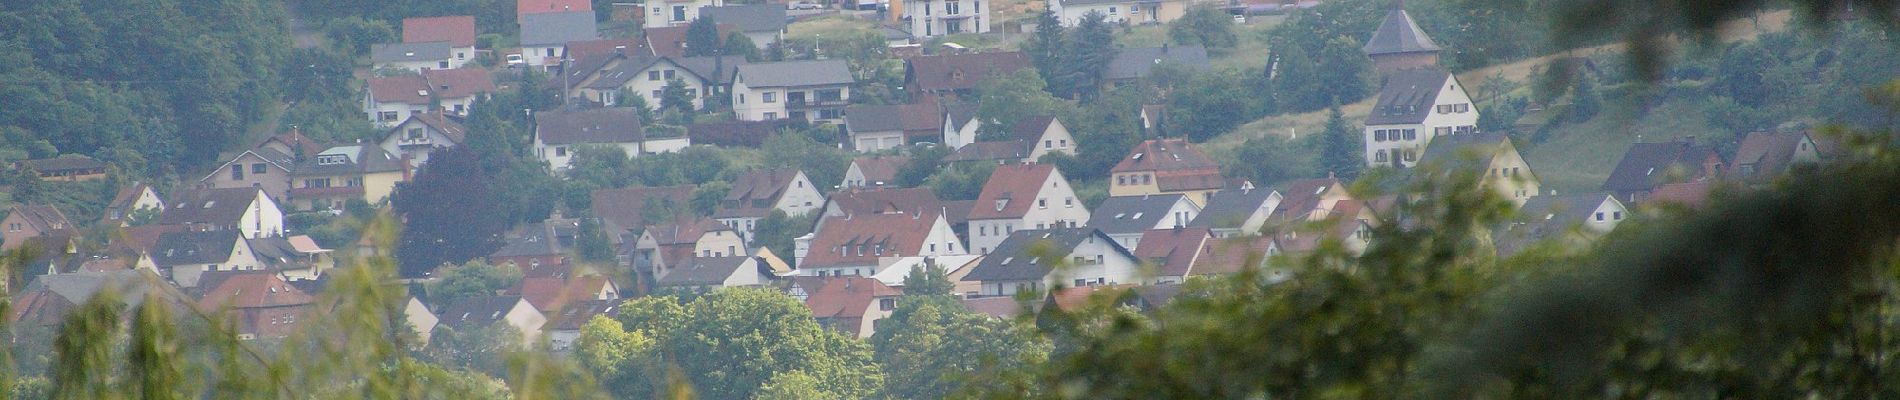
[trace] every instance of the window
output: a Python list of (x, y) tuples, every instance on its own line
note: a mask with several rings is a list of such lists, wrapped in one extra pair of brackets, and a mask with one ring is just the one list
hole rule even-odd
[(555, 55), (555, 49), (551, 47), (545, 49), (545, 56), (550, 57), (556, 56)]
[(1417, 138), (1415, 129), (1405, 129), (1403, 135), (1405, 140), (1416, 140)]
[(1618, 212), (1613, 212), (1613, 219), (1616, 220), (1621, 220), (1623, 217), (1623, 213), (1620, 211), (1616, 211)]
[(567, 156), (567, 148), (564, 146), (558, 146), (555, 148), (557, 157), (563, 157)]
[(776, 92), (766, 92), (762, 94), (762, 102), (767, 103), (775, 103), (777, 100)]
[(960, 3), (953, 1), (945, 3), (946, 14), (954, 15), (959, 14), (960, 10)]
[(1073, 208), (1074, 204), (1074, 198), (1072, 197), (1066, 197), (1064, 203), (1065, 207)]
[(1449, 127), (1436, 127), (1434, 131), (1435, 136), (1443, 136), (1451, 134), (1453, 128)]
[(438, 68), (443, 69), (448, 69), (449, 67), (449, 62), (447, 61), (439, 61), (438, 64)]
[(895, 299), (891, 298), (885, 298), (879, 300), (879, 304), (880, 310), (886, 311), (890, 311), (894, 309), (895, 303)]
[(1042, 209), (1046, 209), (1047, 207), (1047, 203), (1046, 199), (1038, 199), (1038, 208)]
[(1375, 156), (1375, 161), (1380, 162), (1384, 162), (1388, 161), (1388, 155), (1384, 149), (1376, 151)]
[(1113, 6), (1111, 6), (1110, 8), (1109, 6), (1109, 10), (1108, 14), (1113, 15), (1119, 14), (1118, 13), (1118, 8)]
[(266, 164), (260, 163), (252, 164), (252, 174), (263, 174), (267, 173), (267, 169)]
[(738, 103), (741, 104), (745, 104), (746, 102), (746, 98), (745, 94), (742, 93), (738, 95)]
[(1044, 141), (1045, 147), (1045, 149), (1053, 148), (1053, 142), (1050, 140), (1046, 140)]
[(1466, 103), (1456, 104), (1456, 112), (1461, 113), (1469, 112), (1470, 104)]
[(394, 111), (383, 111), (379, 112), (377, 117), (379, 121), (388, 122), (394, 121), (398, 119), (398, 112)]
[(663, 90), (652, 90), (651, 93), (651, 97), (657, 100), (658, 99), (662, 99), (663, 97)]
[(647, 79), (650, 81), (656, 81), (660, 80), (660, 71), (647, 71)]
[(675, 70), (668, 69), (663, 71), (664, 78), (670, 80), (675, 78)]
[(1116, 185), (1121, 186), (1125, 185), (1127, 184), (1126, 180), (1126, 176), (1116, 176), (1116, 181), (1117, 181)]
[(1416, 151), (1409, 149), (1404, 151), (1405, 161), (1416, 161)]
[(244, 176), (242, 165), (232, 165), (231, 170), (231, 180), (242, 180)]
[(1140, 11), (1140, 5), (1138, 4), (1131, 4), (1129, 8), (1130, 13), (1139, 13)]
[(1386, 136), (1387, 132), (1386, 130), (1375, 130), (1374, 139), (1375, 142), (1382, 142), (1386, 140)]
[(673, 12), (672, 21), (678, 22), (686, 20), (686, 6), (673, 6)]
[(768, 112), (764, 113), (764, 119), (769, 120), (773, 120), (778, 119), (778, 114), (775, 112)]
[(1604, 221), (1605, 217), (1604, 213), (1600, 212), (1596, 212), (1594, 215), (1596, 221)]
[(1068, 143), (1066, 139), (1062, 139), (1058, 140), (1058, 146), (1061, 148), (1067, 148), (1069, 147)]

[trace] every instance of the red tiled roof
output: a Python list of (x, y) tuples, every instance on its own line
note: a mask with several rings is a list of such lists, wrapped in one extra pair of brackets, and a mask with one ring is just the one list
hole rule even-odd
[[(651, 52), (656, 55), (675, 58), (684, 56), (686, 33), (688, 26), (683, 25), (679, 26), (648, 28), (644, 31), (647, 44)], [(738, 32), (737, 28), (731, 24), (721, 23), (715, 25), (716, 30), (721, 38), (727, 37), (733, 32)]]
[(1204, 248), (1205, 241), (1213, 236), (1208, 228), (1180, 228), (1176, 229), (1153, 229), (1144, 231), (1134, 254), (1142, 261), (1152, 263), (1158, 267), (1160, 276), (1184, 276), (1190, 273), (1197, 264)]
[(585, 0), (517, 0), (517, 16), (529, 14), (556, 12), (588, 11), (592, 11), (592, 2)]
[(1162, 191), (1217, 189), (1223, 187), (1225, 182), (1220, 173), (1220, 166), (1205, 154), (1184, 139), (1154, 139), (1141, 142), (1125, 157), (1112, 168), (1111, 173), (1154, 171), (1157, 184)]
[(813, 279), (817, 287), (810, 290), (805, 305), (813, 312), (814, 318), (840, 320), (846, 323), (832, 324), (837, 328), (856, 335), (856, 324), (852, 323), (860, 320), (877, 298), (900, 296), (902, 292), (884, 284), (876, 279), (867, 277), (849, 276), (851, 277), (833, 277)]
[(379, 102), (425, 105), (430, 103), (430, 95), (446, 99), (469, 97), (479, 93), (496, 91), (496, 87), (485, 69), (464, 69), (428, 70), (418, 75), (408, 76), (374, 77), (368, 79), (367, 83), (371, 96)]
[(1287, 184), (1287, 189), (1282, 192), (1284, 196), (1281, 205), (1273, 212), (1275, 219), (1291, 219), (1303, 217), (1314, 210), (1321, 207), (1322, 193), (1329, 190), (1336, 190), (1340, 183), (1336, 178), (1321, 178), (1294, 181)]
[[(594, 212), (608, 224), (619, 230), (635, 230), (644, 228), (648, 224), (660, 221), (646, 221), (642, 211), (648, 201), (656, 201), (662, 204), (671, 203), (675, 209), (687, 208), (696, 186), (689, 184), (672, 186), (656, 187), (642, 187), (594, 190), (590, 195)], [(617, 235), (626, 232), (610, 232), (610, 234)]]
[(18, 216), (35, 230), (46, 232), (76, 230), (76, 228), (61, 211), (55, 207), (47, 205), (16, 205), (9, 211), (9, 217)]
[(872, 190), (848, 189), (832, 193), (827, 199), (831, 206), (845, 213), (858, 215), (903, 212), (914, 213), (926, 211), (944, 211), (946, 206), (929, 188), (905, 188), (903, 189), (876, 189)]
[(1268, 251), (1273, 246), (1274, 238), (1268, 235), (1246, 236), (1226, 239), (1210, 240), (1203, 243), (1200, 259), (1189, 273), (1196, 276), (1229, 274), (1238, 272), (1250, 265), (1259, 265), (1269, 256)]
[[(1042, 184), (1052, 176), (1059, 176), (1059, 172), (1051, 165), (1030, 164), (1032, 165), (1003, 165), (996, 168), (985, 184), (969, 214), (968, 219), (973, 220), (1019, 218), (1028, 212), (1042, 189)], [(998, 207), (998, 201), (1003, 201), (1002, 207)]]
[(609, 54), (617, 52), (631, 57), (652, 56), (652, 50), (648, 48), (646, 42), (638, 39), (626, 38), (612, 38), (608, 39), (585, 40), (566, 43), (566, 53), (569, 58), (577, 60), (591, 56)]
[(868, 214), (828, 217), (823, 229), (816, 233), (807, 256), (798, 267), (803, 268), (855, 265), (877, 265), (880, 257), (914, 256), (922, 252), (933, 226), (940, 216), (936, 210), (928, 210), (922, 213)]
[(372, 77), (367, 79), (367, 84), (371, 97), (382, 103), (429, 104), (429, 90), (428, 82), (419, 76), (406, 76)]
[(1657, 185), (1647, 198), (1642, 199), (1645, 204), (1651, 203), (1662, 204), (1676, 204), (1693, 209), (1699, 209), (1707, 205), (1710, 193), (1714, 186), (1707, 181), (1690, 182)]
[(907, 62), (907, 79), (919, 90), (927, 91), (972, 89), (991, 79), (1030, 67), (1029, 59), (1020, 52), (994, 52), (990, 53), (979, 53), (912, 57)]
[(441, 16), (431, 17), (405, 18), (402, 22), (403, 43), (412, 43), (446, 41), (450, 43), (452, 47), (473, 47), (476, 41), (475, 20), (474, 16)]
[(220, 310), (227, 307), (235, 309), (306, 306), (314, 303), (315, 298), (288, 284), (274, 272), (266, 271), (243, 271), (224, 273), (207, 273), (201, 282), (203, 290), (200, 295), (199, 305), (201, 309), (208, 311)]
[[(1004, 319), (1012, 318), (1023, 313), (1023, 306), (1012, 297), (1000, 296), (996, 297), (962, 299), (961, 303), (970, 311), (988, 315), (995, 318)], [(1040, 303), (1030, 303), (1034, 306)]]
[(790, 168), (773, 168), (769, 169), (750, 170), (742, 173), (731, 182), (732, 188), (722, 200), (713, 217), (717, 218), (751, 217), (755, 218), (767, 216), (776, 203), (786, 192), (801, 171)]
[(910, 157), (900, 156), (868, 156), (866, 157), (857, 157), (853, 161), (864, 175), (867, 185), (877, 182), (884, 182), (884, 185), (895, 185), (898, 170), (909, 161)]

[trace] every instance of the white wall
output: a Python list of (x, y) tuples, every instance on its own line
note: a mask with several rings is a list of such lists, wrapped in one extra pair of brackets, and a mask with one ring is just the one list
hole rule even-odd
[(284, 215), (276, 202), (260, 190), (257, 194), (256, 201), (247, 207), (245, 213), (240, 219), (238, 229), (243, 237), (250, 238), (281, 236), (283, 232)]
[[(719, 7), (725, 4), (721, 1), (714, 0), (674, 1), (647, 0), (647, 2), (640, 5), (644, 16), (644, 28), (652, 28), (685, 25), (698, 18), (700, 8), (707, 6)], [(674, 7), (682, 7), (683, 13), (675, 15)]]
[(960, 21), (960, 33), (990, 33), (990, 12), (992, 0), (955, 1), (959, 5), (957, 13), (951, 13), (947, 6), (951, 1), (937, 0), (906, 0), (903, 5), (904, 17), (908, 18), (909, 30), (913, 36), (920, 38), (949, 35), (946, 16), (965, 16)]
[[(755, 88), (745, 84), (743, 75), (735, 79), (731, 93), (735, 119), (749, 121), (759, 121), (790, 118), (789, 111), (786, 107), (788, 92), (804, 92), (807, 101), (816, 101), (818, 92), (835, 89), (840, 91), (840, 103), (849, 103), (851, 96), (849, 85), (786, 88), (778, 87)], [(836, 119), (820, 119), (817, 110), (808, 110), (806, 120), (813, 122), (825, 121), (840, 122), (842, 115)], [(766, 93), (773, 93), (774, 101), (768, 103), (763, 100)]]
[(796, 216), (816, 210), (824, 204), (824, 197), (802, 171), (795, 175), (774, 207), (774, 208), (783, 212), (789, 216)]
[(859, 152), (873, 152), (902, 147), (904, 140), (903, 131), (884, 131), (858, 132), (854, 131), (852, 134), (854, 149)]
[[(1459, 132), (1460, 127), (1474, 130), (1479, 117), (1478, 110), (1454, 74), (1448, 79), (1428, 111), (1426, 118), (1419, 124), (1367, 125), (1363, 133), (1366, 146), (1363, 156), (1369, 166), (1392, 166), (1391, 155), (1397, 153), (1402, 159), (1408, 151), (1417, 157), (1422, 156), (1430, 141), (1438, 135), (1437, 128), (1450, 128), (1453, 133)], [(1416, 138), (1412, 140), (1393, 140), (1377, 141), (1375, 135), (1376, 130), (1412, 129), (1416, 131)], [(1459, 105), (1464, 104), (1467, 111), (1440, 113), (1438, 105)], [(1419, 160), (1415, 159), (1402, 162), (1405, 167), (1415, 166)], [(1378, 161), (1378, 154), (1382, 151), (1387, 154), (1388, 160), (1383, 162)]]
[[(418, 168), (427, 162), (431, 153), (438, 147), (446, 148), (456, 146), (455, 142), (432, 127), (417, 120), (409, 120), (393, 128), (391, 133), (387, 134), (379, 144), (380, 148), (399, 157), (409, 156), (412, 168)], [(408, 131), (412, 129), (421, 129), (423, 134), (422, 138), (418, 140), (408, 140)]]
[[(1105, 22), (1116, 23), (1128, 22), (1134, 23), (1161, 22), (1154, 18), (1154, 12), (1149, 6), (1134, 2), (1122, 3), (1108, 3), (1070, 6), (1061, 4), (1057, 1), (1050, 1), (1052, 10), (1055, 11), (1063, 26), (1068, 27), (1075, 27), (1085, 15), (1091, 12), (1103, 13)], [(1133, 17), (1138, 13), (1140, 17)]]
[(1038, 161), (1043, 155), (1053, 152), (1058, 153), (1075, 154), (1076, 143), (1069, 131), (1057, 120), (1053, 120), (1038, 142), (1032, 144), (1029, 159)]
[(944, 138), (942, 139), (943, 145), (948, 146), (952, 149), (958, 149), (971, 143), (975, 142), (977, 131), (982, 124), (974, 118), (963, 126), (959, 127), (953, 125), (953, 121), (948, 118), (945, 118)]

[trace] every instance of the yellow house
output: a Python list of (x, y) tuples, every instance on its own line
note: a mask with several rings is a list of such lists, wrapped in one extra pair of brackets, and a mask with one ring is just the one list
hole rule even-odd
[(342, 209), (349, 200), (362, 200), (371, 204), (378, 204), (387, 200), (397, 183), (407, 179), (406, 161), (376, 146), (351, 145), (332, 147), (300, 162), (292, 173), (291, 188), (288, 193), (289, 203), (295, 209), (315, 210), (322, 209)]
[(1507, 135), (1500, 133), (1466, 133), (1440, 137), (1431, 141), (1420, 161), (1429, 167), (1435, 167), (1447, 172), (1453, 169), (1476, 168), (1481, 170), (1486, 184), (1500, 196), (1511, 200), (1520, 207), (1531, 198), (1538, 195), (1541, 187), (1540, 180)]
[(1208, 199), (1225, 186), (1225, 180), (1221, 174), (1219, 165), (1184, 139), (1155, 139), (1142, 142), (1111, 169), (1110, 196), (1114, 197), (1162, 194), (1182, 194), (1197, 207), (1205, 207)]

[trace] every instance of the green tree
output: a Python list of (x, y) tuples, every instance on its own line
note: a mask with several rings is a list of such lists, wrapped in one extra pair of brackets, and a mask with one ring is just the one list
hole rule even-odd
[(914, 269), (907, 274), (903, 282), (906, 295), (950, 295), (954, 290), (954, 283), (947, 278), (947, 274), (943, 267), (935, 263), (930, 263), (923, 269)]
[(582, 327), (579, 337), (574, 342), (573, 357), (582, 369), (593, 372), (606, 392), (625, 398), (650, 398), (659, 393), (663, 383), (657, 379), (665, 373), (659, 367), (658, 341), (645, 331), (624, 329), (622, 324), (605, 316), (597, 316)]
[(899, 168), (896, 175), (896, 184), (900, 187), (919, 187), (929, 176), (943, 167), (943, 159), (953, 153), (954, 149), (944, 145), (934, 146), (915, 146), (910, 149), (910, 159)]
[(436, 279), (424, 284), (425, 290), (430, 299), (439, 305), (452, 303), (460, 299), (497, 295), (502, 290), (517, 286), (523, 278), (523, 273), (517, 266), (510, 263), (495, 265), (479, 259), (462, 264), (446, 266), (437, 270)]
[(1764, 80), (1768, 69), (1777, 61), (1764, 48), (1754, 42), (1746, 42), (1730, 47), (1720, 60), (1719, 71), (1719, 83), (1727, 95), (1738, 103), (1751, 107), (1759, 108), (1770, 99), (1770, 90)]
[(1058, 75), (1051, 80), (1050, 90), (1062, 97), (1083, 100), (1092, 100), (1104, 84), (1103, 75), (1120, 50), (1115, 40), (1113, 27), (1105, 20), (1105, 16), (1096, 12), (1091, 12), (1080, 20), (1065, 38), (1065, 46), (1060, 59)]
[(666, 85), (662, 88), (660, 110), (664, 113), (677, 113), (680, 119), (668, 122), (680, 125), (688, 125), (697, 110), (694, 104), (696, 94), (686, 86), (684, 81), (676, 78), (667, 80)]
[(1302, 112), (1320, 109), (1331, 103), (1331, 99), (1327, 98), (1320, 74), (1315, 63), (1299, 45), (1274, 45), (1267, 70), (1271, 75), (1268, 80), (1274, 102), (1285, 112)]
[(396, 42), (398, 38), (393, 27), (387, 22), (379, 20), (368, 20), (358, 17), (350, 17), (332, 20), (325, 24), (325, 36), (335, 45), (342, 49), (348, 50), (350, 54), (364, 54), (368, 52), (372, 44), (390, 43)]
[(755, 246), (767, 247), (775, 254), (781, 256), (794, 254), (794, 239), (809, 233), (817, 218), (821, 217), (820, 212), (809, 212), (794, 216), (788, 216), (782, 211), (775, 209), (759, 221), (750, 243)]
[(1168, 110), (1172, 132), (1179, 134), (1196, 141), (1204, 141), (1226, 133), (1256, 117), (1245, 111), (1251, 108), (1248, 103), (1250, 94), (1246, 86), (1234, 84), (1243, 77), (1236, 71), (1212, 71), (1194, 76), (1186, 83), (1168, 95)]
[(1035, 332), (1033, 327), (968, 311), (953, 297), (942, 295), (912, 295), (902, 298), (891, 316), (881, 322), (880, 330), (870, 340), (875, 350), (876, 360), (886, 371), (890, 395), (899, 398), (948, 398), (980, 372), (1020, 365), (1040, 365), (1051, 351), (1051, 344)]
[(731, 184), (724, 181), (714, 181), (699, 185), (692, 191), (690, 202), (690, 210), (696, 215), (710, 216), (715, 214), (721, 203), (731, 190)]
[(1576, 122), (1588, 121), (1603, 110), (1603, 99), (1597, 88), (1596, 78), (1587, 73), (1579, 73), (1574, 80), (1570, 93), (1571, 103), (1566, 115), (1571, 121)]
[(616, 260), (610, 236), (604, 230), (598, 218), (587, 217), (589, 218), (581, 218), (577, 240), (579, 259), (584, 262), (602, 265), (612, 265)]
[(929, 188), (941, 198), (945, 200), (974, 200), (980, 195), (982, 188), (988, 180), (995, 168), (994, 164), (982, 162), (967, 162), (949, 165), (926, 179), (925, 186)]
[(693, 21), (688, 25), (685, 42), (684, 56), (690, 57), (697, 56), (708, 56), (716, 54), (722, 46), (722, 41), (718, 33), (715, 19), (708, 17), (701, 17)]
[(1279, 183), (1301, 178), (1319, 176), (1318, 170), (1315, 166), (1314, 157), (1294, 142), (1278, 135), (1269, 134), (1264, 136), (1250, 139), (1245, 142), (1236, 150), (1235, 161), (1222, 163), (1227, 176), (1246, 178), (1259, 187), (1270, 187)]
[(1235, 31), (1234, 19), (1228, 12), (1210, 4), (1191, 6), (1184, 15), (1168, 24), (1169, 35), (1173, 42), (1185, 45), (1202, 45), (1212, 54), (1225, 54), (1239, 43), (1239, 38)]
[(1328, 119), (1321, 139), (1320, 162), (1322, 168), (1342, 179), (1348, 179), (1358, 176), (1366, 161), (1362, 155), (1364, 148), (1361, 131), (1345, 120), (1338, 106), (1334, 106), (1330, 110)]
[(876, 371), (868, 345), (819, 325), (802, 303), (778, 291), (754, 288), (729, 288), (713, 291), (681, 306), (676, 299), (661, 295), (639, 299), (642, 304), (623, 305), (619, 319), (626, 331), (652, 332), (659, 341), (658, 347), (670, 365), (676, 365), (703, 399), (745, 399), (754, 397), (768, 382), (780, 387), (771, 393), (791, 389), (773, 378), (790, 373), (803, 373), (819, 380), (805, 388), (846, 398), (869, 398), (882, 391), (883, 376)]
[(502, 213), (502, 206), (490, 183), (495, 177), (485, 171), (477, 154), (461, 145), (435, 152), (413, 180), (401, 183), (392, 198), (395, 212), (405, 223), (397, 253), (404, 276), (420, 277), (443, 264), (458, 264), (493, 253), (501, 244), (500, 236), (511, 224)]
[(1320, 101), (1315, 109), (1335, 104), (1346, 104), (1355, 103), (1369, 95), (1373, 90), (1372, 81), (1374, 73), (1370, 59), (1364, 54), (1359, 42), (1347, 36), (1339, 36), (1327, 41), (1315, 58), (1318, 68), (1319, 85), (1322, 90), (1308, 98), (1309, 101)]
[(1054, 97), (1044, 90), (1043, 79), (1033, 70), (1023, 69), (997, 79), (993, 79), (980, 84), (978, 90), (982, 94), (975, 117), (984, 122), (980, 128), (979, 136), (992, 137), (1007, 134), (1009, 129), (1024, 118), (1040, 115), (1051, 115), (1065, 109), (1066, 104), (1060, 99)]
[(725, 39), (722, 55), (742, 58), (747, 61), (757, 62), (761, 60), (760, 50), (752, 40), (742, 32), (731, 32)]

